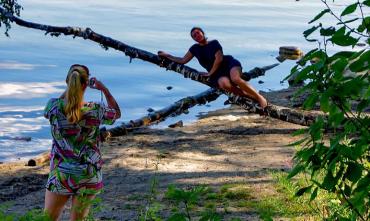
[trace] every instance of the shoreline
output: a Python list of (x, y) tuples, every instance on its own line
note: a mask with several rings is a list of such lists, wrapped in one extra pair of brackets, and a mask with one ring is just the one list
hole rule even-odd
[[(102, 220), (106, 219), (117, 220), (137, 220), (138, 210), (133, 208), (138, 208), (145, 203), (145, 196), (150, 190), (151, 181), (153, 177), (158, 179), (158, 192), (164, 193), (170, 184), (187, 188), (199, 185), (207, 185), (217, 190), (223, 186), (235, 183), (245, 184), (256, 194), (270, 190), (272, 182), (270, 170), (289, 171), (292, 166), (293, 147), (286, 147), (296, 139), (289, 134), (303, 126), (296, 125), (270, 118), (248, 113), (236, 106), (231, 107), (210, 112), (206, 115), (202, 116), (195, 122), (182, 127), (159, 129), (144, 128), (126, 136), (111, 139), (108, 143), (103, 144), (102, 149), (104, 162), (103, 173), (105, 187), (103, 193), (99, 195), (102, 200), (103, 211), (97, 213), (96, 217)], [(0, 164), (0, 205), (10, 201), (12, 205), (4, 212), (13, 213), (21, 213), (31, 209), (39, 209), (43, 208), (44, 187), (49, 169), (47, 164), (34, 167), (26, 167), (22, 162)], [(257, 212), (245, 211), (233, 206), (233, 212), (224, 216), (229, 217), (239, 217), (243, 220), (258, 220)], [(62, 220), (67, 220), (69, 206), (64, 214)]]

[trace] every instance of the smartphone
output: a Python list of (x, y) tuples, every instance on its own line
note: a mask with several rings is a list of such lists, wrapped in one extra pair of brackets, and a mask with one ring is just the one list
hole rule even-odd
[(95, 82), (95, 78), (90, 78), (88, 84), (88, 85), (90, 88), (94, 88)]

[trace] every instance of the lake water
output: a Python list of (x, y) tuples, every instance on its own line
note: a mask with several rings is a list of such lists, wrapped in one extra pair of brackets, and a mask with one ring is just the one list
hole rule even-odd
[[(273, 64), (278, 53), (278, 48), (283, 45), (299, 46), (304, 52), (317, 45), (307, 43), (301, 33), (310, 26), (306, 23), (323, 8), (319, 1), (271, 0), (158, 0), (154, 1), (146, 0), (107, 0), (103, 1), (91, 0), (26, 0), (18, 2), (24, 7), (21, 16), (25, 20), (59, 26), (72, 26), (89, 27), (97, 32), (121, 41), (129, 45), (155, 53), (160, 49), (179, 56), (183, 55), (193, 43), (188, 31), (194, 26), (203, 26), (209, 39), (218, 39), (223, 46), (224, 54), (231, 54), (242, 62), (245, 71), (254, 67)], [(118, 123), (139, 118), (147, 114), (147, 108), (160, 109), (184, 97), (197, 94), (207, 89), (204, 85), (184, 78), (175, 72), (166, 71), (152, 64), (135, 59), (129, 64), (129, 58), (122, 53), (112, 49), (105, 51), (98, 44), (82, 39), (62, 36), (56, 37), (45, 36), (43, 32), (21, 27), (13, 26), (10, 32), (11, 38), (0, 35), (0, 161), (12, 161), (30, 157), (47, 150), (51, 144), (48, 121), (43, 118), (42, 112), (45, 104), (49, 98), (59, 96), (65, 87), (64, 80), (69, 67), (73, 62), (87, 65), (94, 76), (103, 81), (117, 99), (124, 114)], [(287, 86), (279, 83), (294, 65), (294, 61), (287, 61), (257, 80), (251, 80), (252, 84), (259, 90), (274, 90)], [(189, 114), (170, 119), (158, 126), (163, 128), (170, 123), (182, 120), (188, 123), (194, 121), (199, 113), (221, 108), (226, 98), (224, 96), (206, 106), (199, 106), (191, 109)], [(100, 93), (88, 89), (86, 99), (100, 101)], [(30, 142), (12, 140), (13, 137), (32, 137)], [(195, 60), (188, 65), (202, 70)], [(257, 84), (258, 80), (262, 80), (265, 84)], [(172, 86), (173, 90), (167, 90), (166, 86)]]

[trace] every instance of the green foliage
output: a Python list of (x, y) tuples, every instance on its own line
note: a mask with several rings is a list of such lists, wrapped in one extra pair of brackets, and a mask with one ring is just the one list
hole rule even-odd
[(5, 26), (5, 35), (8, 36), (9, 36), (8, 32), (12, 26), (10, 24), (12, 21), (4, 15), (7, 13), (11, 13), (9, 14), (20, 16), (20, 11), (23, 9), (22, 6), (17, 3), (17, 0), (0, 0), (0, 6), (3, 10), (0, 11), (0, 27), (3, 26)]
[(7, 213), (5, 212), (8, 205), (6, 205), (0, 207), (0, 220), (3, 221), (51, 221), (51, 218), (41, 210), (39, 209), (35, 209), (27, 211), (26, 213), (21, 215), (17, 214), (13, 214)]
[[(161, 221), (162, 219), (159, 214), (162, 208), (163, 209), (162, 205), (158, 202), (157, 198), (158, 192), (158, 180), (156, 176), (156, 175), (151, 179), (150, 184), (150, 190), (149, 194), (145, 197), (146, 201), (145, 207), (141, 208), (139, 212), (139, 215), (138, 220), (141, 221)], [(159, 164), (157, 163), (156, 167)]]
[[(201, 202), (204, 202), (208, 195), (211, 191), (211, 189), (207, 187), (203, 186), (197, 186), (188, 190), (177, 188), (173, 185), (170, 185), (165, 195), (167, 199), (171, 201), (174, 205), (173, 210), (174, 212), (167, 221), (188, 221), (193, 220), (191, 212), (195, 207), (202, 207)], [(214, 204), (209, 204), (201, 214), (199, 221), (221, 221), (221, 216), (216, 213), (216, 209)]]
[[(295, 167), (291, 172), (290, 178), (302, 173), (309, 173), (311, 182), (297, 191), (296, 196), (302, 196), (310, 192), (310, 201), (316, 199), (321, 189), (333, 194), (337, 198), (332, 202), (339, 205), (346, 213), (342, 213), (334, 207), (328, 211), (328, 220), (366, 220), (370, 218), (370, 194), (370, 161), (370, 136), (369, 132), (370, 120), (368, 115), (363, 114), (363, 111), (368, 110), (370, 102), (369, 76), (370, 54), (369, 48), (370, 18), (363, 13), (369, 10), (369, 1), (356, 1), (352, 4), (345, 6), (339, 17), (332, 11), (326, 0), (321, 0), (327, 8), (318, 14), (310, 23), (317, 22), (324, 14), (331, 14), (339, 21), (337, 25), (326, 27), (321, 23), (307, 30), (303, 34), (308, 41), (313, 41), (307, 38), (315, 32), (321, 36), (323, 40), (313, 39), (320, 43), (319, 47), (306, 54), (290, 72), (300, 71), (297, 80), (308, 82), (301, 91), (307, 91), (311, 94), (305, 102), (304, 107), (308, 109), (319, 107), (324, 112), (328, 114), (327, 118), (318, 119), (307, 131), (307, 137), (294, 143), (302, 146), (295, 156), (297, 163)], [(338, 48), (350, 46), (354, 48), (363, 39), (367, 44), (364, 50), (358, 51), (348, 51), (347, 48), (333, 55), (329, 55), (326, 49), (329, 42)], [(324, 135), (327, 130), (336, 132)], [(351, 16), (351, 20), (342, 20), (349, 16)], [(324, 48), (320, 48), (323, 42)]]
[(104, 209), (102, 205), (102, 199), (98, 196), (93, 199), (89, 199), (85, 196), (90, 195), (96, 195), (99, 193), (95, 190), (91, 189), (84, 189), (86, 190), (81, 190), (81, 193), (77, 198), (81, 206), (82, 207), (77, 208), (73, 208), (76, 210), (79, 212), (80, 212), (88, 207), (90, 207), (89, 212), (87, 216), (84, 220), (85, 221), (93, 221), (95, 220), (94, 217), (96, 213), (100, 212)]

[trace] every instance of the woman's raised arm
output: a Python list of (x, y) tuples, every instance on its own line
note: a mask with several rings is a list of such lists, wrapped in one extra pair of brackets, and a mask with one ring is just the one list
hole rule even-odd
[(171, 55), (167, 53), (162, 51), (158, 51), (158, 56), (167, 58), (168, 59), (177, 63), (184, 64), (188, 63), (194, 56), (193, 55), (189, 50), (182, 58), (180, 57), (176, 57)]
[(118, 105), (118, 104), (115, 99), (111, 94), (107, 87), (100, 81), (95, 78), (95, 83), (93, 88), (100, 90), (104, 93), (105, 96), (107, 101), (108, 107), (114, 109), (116, 111), (117, 115), (117, 119), (121, 117), (121, 113), (120, 108)]

